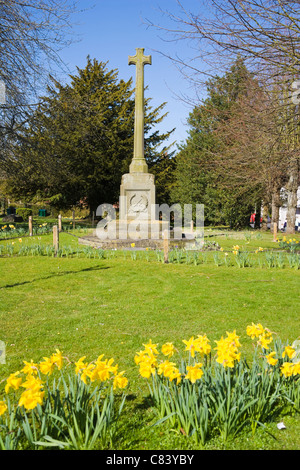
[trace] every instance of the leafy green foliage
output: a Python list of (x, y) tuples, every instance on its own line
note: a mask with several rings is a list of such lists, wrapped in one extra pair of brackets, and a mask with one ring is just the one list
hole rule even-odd
[(172, 190), (172, 201), (184, 204), (205, 204), (205, 224), (222, 224), (237, 228), (248, 225), (251, 212), (260, 195), (260, 189), (257, 185), (252, 183), (250, 177), (247, 185), (240, 183), (236, 173), (230, 171), (219, 158), (222, 154), (231, 145), (226, 138), (225, 132), (221, 132), (220, 125), (229, 120), (235, 113), (235, 105), (240, 97), (247, 94), (247, 88), (251, 80), (251, 76), (241, 59), (237, 59), (229, 71), (222, 77), (216, 76), (207, 82), (207, 97), (201, 105), (196, 106), (190, 114), (188, 122), (190, 126), (189, 135), (186, 142), (182, 145), (176, 158), (175, 181)]
[[(88, 57), (85, 69), (77, 68), (77, 74), (70, 76), (70, 84), (62, 85), (52, 78), (53, 86), (48, 88), (48, 96), (43, 98), (38, 108), (33, 114), (21, 138), (20, 144), (16, 149), (15, 162), (11, 165), (9, 183), (10, 193), (17, 197), (38, 198), (49, 201), (55, 207), (66, 208), (79, 203), (84, 203), (93, 211), (102, 203), (114, 203), (118, 200), (121, 176), (126, 173), (133, 155), (134, 119), (134, 102), (131, 78), (128, 82), (118, 78), (118, 70), (107, 70), (107, 64)], [(145, 106), (145, 135), (146, 157), (150, 164), (157, 164), (161, 155), (167, 151), (157, 149), (171, 133), (160, 134), (158, 131), (152, 132), (152, 128), (165, 117), (160, 114), (165, 105), (152, 109), (147, 98)]]

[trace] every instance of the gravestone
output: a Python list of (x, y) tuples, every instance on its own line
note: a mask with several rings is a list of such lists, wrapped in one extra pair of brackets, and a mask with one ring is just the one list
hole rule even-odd
[(123, 175), (120, 188), (120, 220), (126, 223), (126, 221), (141, 220), (148, 223), (155, 220), (155, 180), (154, 175), (149, 173), (144, 154), (144, 66), (148, 64), (151, 65), (152, 61), (151, 56), (144, 56), (144, 48), (137, 48), (135, 56), (129, 56), (129, 65), (136, 65), (135, 108), (134, 137), (134, 149), (133, 158), (129, 168), (129, 173)]

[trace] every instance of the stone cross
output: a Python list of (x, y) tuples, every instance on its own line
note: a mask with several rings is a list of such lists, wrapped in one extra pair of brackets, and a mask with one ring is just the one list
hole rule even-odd
[(130, 166), (130, 173), (148, 173), (148, 167), (144, 155), (144, 65), (148, 64), (151, 65), (152, 61), (151, 56), (144, 56), (144, 48), (136, 48), (136, 55), (127, 57), (129, 65), (136, 65), (136, 77), (135, 100), (135, 114), (134, 137), (134, 154), (132, 162)]

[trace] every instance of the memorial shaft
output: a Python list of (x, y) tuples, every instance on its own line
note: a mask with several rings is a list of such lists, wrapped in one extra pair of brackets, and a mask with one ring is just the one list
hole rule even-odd
[(144, 65), (148, 64), (151, 65), (151, 56), (144, 56), (144, 48), (136, 48), (136, 56), (129, 56), (129, 65), (136, 65), (136, 77), (135, 100), (135, 113), (134, 136), (134, 153), (132, 162), (130, 166), (130, 172), (135, 172), (148, 173), (148, 167), (144, 155)]

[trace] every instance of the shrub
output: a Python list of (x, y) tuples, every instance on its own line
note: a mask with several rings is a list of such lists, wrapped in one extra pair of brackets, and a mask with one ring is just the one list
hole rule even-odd
[(33, 213), (32, 209), (28, 208), (18, 208), (17, 211), (17, 215), (18, 215), (23, 218), (24, 221), (27, 221), (29, 217), (33, 215)]

